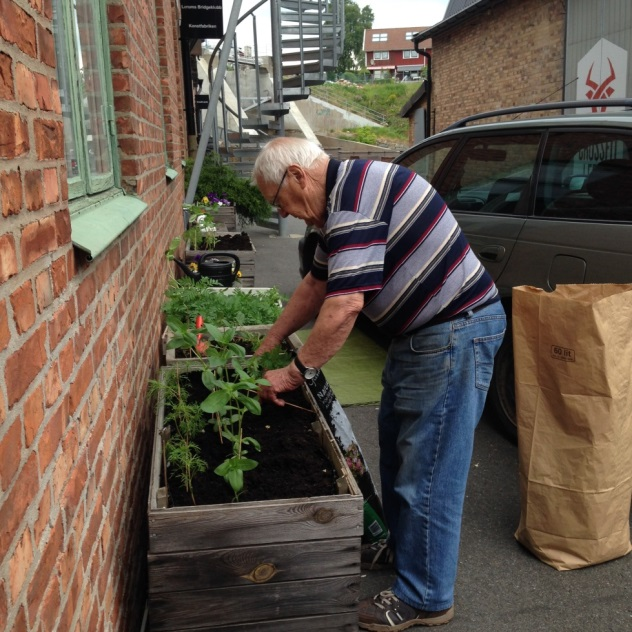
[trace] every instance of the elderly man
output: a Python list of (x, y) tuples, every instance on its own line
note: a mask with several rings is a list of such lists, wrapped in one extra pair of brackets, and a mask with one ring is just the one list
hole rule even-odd
[(393, 587), (359, 603), (359, 625), (366, 630), (403, 630), (416, 625), (431, 626), (450, 622), (455, 611), (453, 606), (463, 505), (476, 425), (481, 416), (493, 368), (493, 359), (503, 337), (507, 321), (495, 285), (470, 248), (446, 204), (428, 182), (402, 166), (367, 160), (334, 161), (317, 146), (304, 139), (278, 138), (267, 143), (255, 162), (253, 177), (262, 193), (284, 218), (289, 214), (315, 227), (320, 237), (311, 270), (301, 282), (261, 346), (261, 353), (278, 345), (283, 339), (315, 318), (313, 330), (294, 361), (284, 368), (265, 373), (270, 383), (259, 395), (282, 406), (279, 394), (296, 388), (340, 350), (361, 311), (392, 339), (382, 377), (383, 389), (378, 419), (382, 497), (389, 539), (362, 551), (363, 567), (381, 568), (392, 563), (397, 574)]

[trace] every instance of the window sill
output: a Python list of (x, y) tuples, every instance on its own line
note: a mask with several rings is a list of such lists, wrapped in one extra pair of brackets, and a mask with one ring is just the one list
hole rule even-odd
[(87, 254), (88, 259), (92, 260), (104, 251), (130, 226), (134, 223), (147, 208), (147, 204), (136, 197), (121, 195), (70, 215), (71, 235), (73, 245)]

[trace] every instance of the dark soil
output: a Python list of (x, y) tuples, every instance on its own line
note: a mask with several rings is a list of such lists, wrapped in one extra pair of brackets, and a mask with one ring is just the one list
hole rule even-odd
[(217, 252), (224, 250), (237, 250), (248, 251), (253, 249), (251, 240), (249, 236), (246, 232), (225, 235), (219, 235), (215, 243), (213, 250)]
[[(336, 471), (320, 444), (318, 437), (311, 427), (317, 417), (301, 390), (284, 394), (285, 401), (311, 410), (306, 411), (288, 405), (281, 407), (264, 402), (261, 416), (245, 415), (243, 426), (243, 437), (254, 437), (261, 445), (261, 453), (249, 446), (248, 457), (258, 461), (259, 465), (253, 470), (244, 473), (244, 489), (239, 498), (241, 502), (333, 495), (337, 494)], [(198, 441), (202, 457), (209, 465), (208, 470), (194, 479), (193, 488), (197, 505), (208, 505), (234, 502), (234, 493), (226, 481), (212, 471), (231, 454), (231, 444), (225, 440), (221, 445), (217, 434), (210, 426)], [(168, 483), (169, 497), (169, 506), (189, 506), (193, 504), (189, 495), (185, 492), (176, 476), (170, 470)], [(209, 394), (201, 383), (199, 371), (190, 373), (192, 401), (201, 401)]]

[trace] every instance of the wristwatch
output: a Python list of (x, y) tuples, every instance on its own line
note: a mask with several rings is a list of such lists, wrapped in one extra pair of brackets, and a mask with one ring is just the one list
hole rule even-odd
[(318, 373), (318, 369), (310, 367), (306, 367), (298, 358), (298, 356), (295, 356), (294, 363), (296, 367), (302, 375), (304, 379), (309, 380), (315, 378)]

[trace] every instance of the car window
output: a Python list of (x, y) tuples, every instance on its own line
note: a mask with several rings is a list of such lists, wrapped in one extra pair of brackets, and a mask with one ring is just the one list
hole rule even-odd
[(632, 221), (632, 135), (621, 132), (573, 132), (552, 132), (548, 139), (537, 189), (535, 211), (536, 215), (544, 217), (599, 221)]
[(446, 174), (438, 184), (437, 189), (452, 211), (503, 214), (526, 214), (528, 205), (529, 188), (541, 138), (541, 133), (519, 135), (473, 136), (466, 141), (460, 149)]
[(457, 139), (449, 141), (441, 142), (425, 145), (398, 160), (398, 163), (407, 167), (421, 176), (432, 184), (437, 172), (456, 143)]

